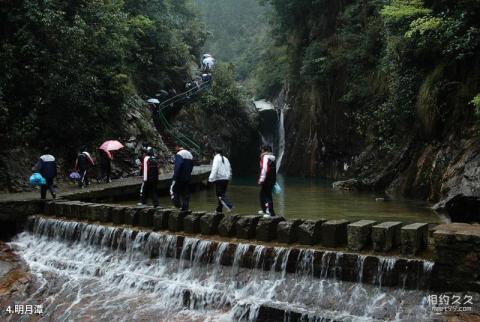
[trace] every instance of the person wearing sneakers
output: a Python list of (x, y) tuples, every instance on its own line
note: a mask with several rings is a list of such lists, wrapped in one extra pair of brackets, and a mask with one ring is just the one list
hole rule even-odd
[(260, 192), (260, 202), (261, 210), (258, 212), (266, 217), (275, 216), (273, 204), (273, 200), (272, 191), (274, 186), (276, 182), (276, 166), (275, 157), (272, 152), (272, 148), (267, 145), (262, 147), (261, 151), (260, 160), (260, 174), (259, 178), (258, 183), (261, 187)]
[(229, 181), (231, 180), (232, 175), (230, 163), (228, 159), (223, 154), (222, 150), (219, 148), (214, 148), (215, 155), (212, 164), (212, 168), (208, 181), (214, 183), (215, 187), (216, 196), (218, 201), (217, 204), (216, 212), (221, 214), (224, 207), (227, 211), (231, 211), (233, 206), (229, 200), (225, 197)]
[(143, 175), (143, 183), (141, 189), (141, 204), (146, 205), (148, 197), (151, 197), (154, 208), (158, 207), (158, 192), (157, 194), (159, 175), (159, 168), (157, 159), (154, 152), (153, 148), (149, 147), (146, 150), (146, 155), (143, 160), (143, 165), (142, 169)]

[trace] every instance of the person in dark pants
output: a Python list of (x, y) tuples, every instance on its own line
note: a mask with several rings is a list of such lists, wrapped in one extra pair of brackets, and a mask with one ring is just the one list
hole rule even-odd
[(49, 190), (54, 200), (56, 198), (56, 194), (54, 188), (54, 179), (57, 174), (57, 169), (55, 157), (51, 154), (47, 146), (44, 150), (44, 154), (40, 157), (35, 169), (35, 172), (39, 173), (44, 177), (46, 181), (46, 185), (41, 185), (40, 188), (41, 199), (45, 201), (47, 190)]
[(108, 183), (111, 182), (111, 162), (113, 159), (112, 153), (109, 151), (99, 149), (100, 163), (100, 180), (104, 180)]
[(189, 207), (190, 191), (191, 175), (193, 168), (193, 158), (192, 154), (181, 146), (177, 145), (175, 159), (174, 172), (170, 189), (170, 193), (172, 201), (175, 207), (176, 207), (182, 211), (188, 211)]
[(215, 148), (215, 155), (212, 164), (212, 169), (209, 178), (209, 182), (213, 182), (215, 186), (216, 196), (218, 201), (216, 211), (218, 213), (222, 213), (224, 207), (230, 212), (233, 206), (226, 197), (226, 193), (229, 182), (232, 176), (231, 167), (229, 160), (223, 154), (222, 150), (218, 148)]
[(146, 205), (148, 196), (152, 198), (153, 207), (158, 207), (158, 195), (157, 191), (159, 171), (158, 162), (154, 154), (153, 148), (149, 147), (146, 152), (146, 156), (143, 161), (143, 182), (141, 194), (141, 204)]
[(80, 188), (83, 188), (84, 186), (88, 187), (89, 185), (89, 179), (88, 175), (89, 173), (89, 169), (95, 164), (92, 158), (88, 152), (86, 152), (86, 147), (82, 146), (77, 157), (76, 164), (75, 168), (77, 169), (80, 175), (80, 179), (78, 182)]
[(262, 214), (266, 217), (275, 216), (273, 204), (273, 198), (272, 191), (274, 186), (276, 182), (276, 166), (275, 157), (270, 146), (263, 146), (261, 150), (260, 163), (260, 174), (259, 178), (258, 183), (261, 187), (260, 192), (260, 203), (261, 209), (258, 214)]

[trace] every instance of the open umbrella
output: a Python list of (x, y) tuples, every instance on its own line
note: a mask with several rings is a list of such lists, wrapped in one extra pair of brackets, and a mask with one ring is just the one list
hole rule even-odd
[[(149, 103), (154, 104), (158, 104), (161, 102), (157, 99), (155, 98), (151, 98), (146, 101)], [(167, 94), (168, 96), (168, 93)]]
[(106, 141), (98, 148), (105, 151), (113, 151), (118, 150), (124, 147), (119, 141), (115, 140), (108, 140), (110, 141)]

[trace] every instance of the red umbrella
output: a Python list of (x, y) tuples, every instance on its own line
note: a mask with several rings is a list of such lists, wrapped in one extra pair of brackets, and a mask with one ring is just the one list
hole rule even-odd
[(110, 141), (105, 141), (99, 148), (99, 149), (107, 151), (111, 151), (118, 150), (124, 147), (119, 141), (115, 140), (108, 140)]

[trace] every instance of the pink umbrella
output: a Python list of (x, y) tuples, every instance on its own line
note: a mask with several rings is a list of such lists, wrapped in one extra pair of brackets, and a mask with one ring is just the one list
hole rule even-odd
[(110, 140), (105, 142), (98, 148), (105, 151), (113, 151), (118, 150), (124, 147), (119, 141), (115, 140)]

